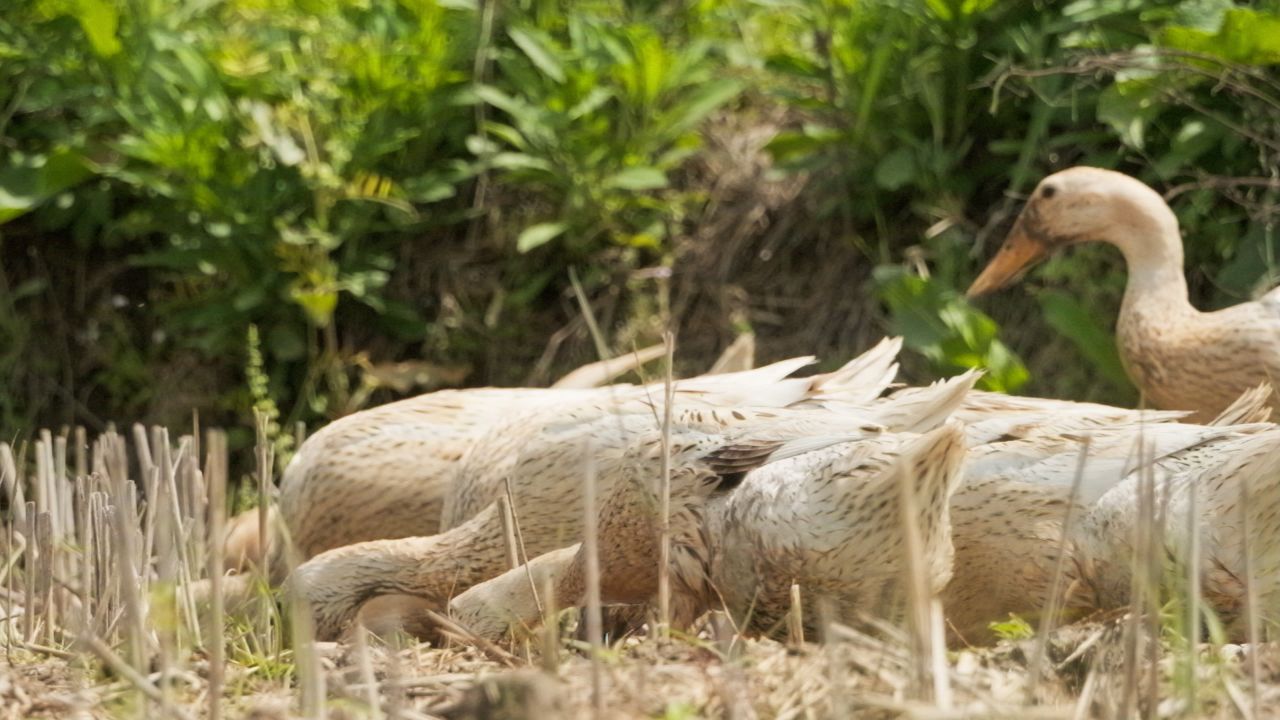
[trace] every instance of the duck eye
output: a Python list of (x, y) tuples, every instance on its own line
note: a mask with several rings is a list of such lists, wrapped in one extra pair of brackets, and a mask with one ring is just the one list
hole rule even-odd
[(1044, 185), (1041, 190), (1041, 196), (1046, 199), (1051, 198), (1056, 194), (1057, 188), (1052, 185)]

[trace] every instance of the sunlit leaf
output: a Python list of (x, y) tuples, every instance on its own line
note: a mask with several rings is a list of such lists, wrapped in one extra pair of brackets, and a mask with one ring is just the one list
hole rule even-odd
[(565, 82), (566, 77), (563, 67), (555, 55), (549, 39), (544, 33), (533, 29), (513, 27), (509, 29), (508, 33), (512, 40), (525, 54), (534, 65), (546, 76), (559, 83)]
[(289, 295), (291, 300), (303, 309), (308, 319), (317, 327), (327, 327), (331, 321), (338, 302), (338, 293), (334, 291), (293, 287)]
[(935, 16), (944, 21), (948, 21), (953, 19), (955, 15), (951, 2), (948, 0), (926, 0), (925, 5), (932, 11)]
[(99, 57), (108, 58), (120, 52), (122, 45), (117, 36), (119, 21), (119, 15), (114, 5), (106, 0), (77, 0), (75, 15), (89, 40), (94, 51)]
[(566, 113), (569, 118), (576, 119), (594, 112), (600, 108), (614, 96), (612, 89), (606, 87), (598, 86), (592, 89), (585, 98), (575, 105)]
[(1160, 35), (1161, 43), (1169, 47), (1220, 58), (1237, 63), (1255, 65), (1280, 64), (1280, 14), (1247, 8), (1235, 8), (1224, 12), (1221, 27), (1213, 33), (1195, 27), (1171, 26), (1164, 29)]
[(821, 67), (811, 59), (794, 53), (780, 53), (769, 56), (766, 60), (766, 68), (772, 71), (809, 79), (821, 79), (824, 73)]
[(16, 156), (12, 158), (13, 164), (0, 167), (0, 223), (8, 222), (28, 212), (53, 196), (70, 188), (91, 176), (91, 172), (83, 157), (74, 151), (63, 149), (48, 155)]
[(505, 152), (496, 154), (488, 160), (493, 167), (507, 169), (522, 169), (551, 171), (552, 167), (546, 160), (521, 153)]
[(605, 186), (627, 190), (650, 190), (666, 187), (668, 183), (665, 173), (658, 168), (650, 167), (631, 167), (616, 173), (605, 181)]
[(529, 227), (522, 231), (517, 239), (517, 252), (526, 253), (547, 243), (564, 232), (568, 227), (562, 223), (541, 223)]
[(691, 129), (703, 120), (714, 110), (738, 95), (743, 88), (740, 82), (730, 79), (722, 79), (707, 83), (694, 92), (690, 98), (680, 106), (676, 113), (671, 118), (671, 131), (680, 132)]
[(1007, 392), (1015, 391), (1027, 382), (1029, 374), (1021, 360), (996, 338), (998, 328), (995, 321), (963, 300), (954, 289), (945, 287), (936, 280), (923, 278), (895, 265), (878, 266), (873, 272), (878, 295), (888, 305), (893, 332), (902, 336), (907, 347), (923, 355), (940, 370), (947, 371), (975, 368), (983, 369), (985, 373), (978, 383), (983, 388)]
[(1166, 107), (1158, 102), (1159, 91), (1152, 81), (1140, 80), (1123, 81), (1117, 81), (1105, 89), (1098, 97), (1097, 112), (1098, 120), (1112, 127), (1126, 145), (1138, 149), (1144, 147), (1146, 126)]

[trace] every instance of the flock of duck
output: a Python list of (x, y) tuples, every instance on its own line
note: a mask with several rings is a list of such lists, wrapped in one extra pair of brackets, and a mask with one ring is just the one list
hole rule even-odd
[[(1250, 616), (1280, 621), (1280, 428), (1268, 422), (1274, 404), (1267, 381), (1280, 367), (1280, 295), (1202, 315), (1188, 303), (1177, 220), (1160, 196), (1137, 180), (1109, 171), (1075, 167), (1048, 177), (1037, 187), (1001, 251), (973, 285), (971, 295), (994, 290), (1061, 245), (1096, 239), (1120, 246), (1131, 272), (1116, 333), (1127, 369), (1154, 410), (1009, 396), (977, 390), (975, 371), (925, 387), (895, 386), (900, 340), (888, 339), (831, 373), (796, 378), (812, 357), (650, 385), (446, 390), (374, 408), (336, 421), (304, 442), (283, 477), (277, 511), (303, 561), (286, 581), (311, 604), (319, 638), (338, 638), (356, 623), (431, 633), (430, 609), (486, 639), (539, 624), (551, 595), (561, 607), (580, 603), (591, 586), (606, 604), (646, 605), (659, 595), (661, 557), (667, 564), (672, 622), (686, 625), (708, 610), (724, 609), (741, 629), (767, 634), (784, 630), (794, 585), (838, 620), (898, 616), (906, 605), (909, 562), (941, 604), (953, 642), (989, 641), (989, 623), (1014, 613), (1030, 620), (1049, 610), (1065, 618), (1129, 605), (1143, 533), (1159, 524), (1156, 555), (1199, 577), (1203, 601), (1235, 635)], [(258, 538), (241, 522), (227, 542), (236, 559)], [(282, 542), (272, 542), (273, 568), (281, 568)], [(582, 545), (588, 525), (595, 543)]]

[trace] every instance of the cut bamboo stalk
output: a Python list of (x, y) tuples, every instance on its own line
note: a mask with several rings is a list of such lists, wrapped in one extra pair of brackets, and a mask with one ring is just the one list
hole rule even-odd
[[(74, 521), (72, 488), (67, 473), (67, 464), (66, 460), (67, 442), (65, 435), (60, 435), (53, 440), (53, 474), (59, 500), (59, 508), (61, 512), (58, 528), (59, 532), (58, 537), (60, 542), (70, 540), (74, 535)], [(71, 556), (64, 554), (64, 579), (69, 578)]]
[(54, 633), (59, 621), (57, 610), (54, 600), (55, 543), (53, 534), (54, 524), (53, 514), (46, 511), (37, 513), (35, 527), (38, 564), (37, 589), (43, 622), (43, 632), (45, 643), (52, 646), (55, 642)]
[(542, 603), (529, 564), (529, 557), (525, 546), (520, 522), (510, 478), (508, 475), (504, 480), (504, 492), (511, 518), (511, 522), (514, 529), (516, 542), (519, 552), (519, 557), (517, 562), (524, 565), (527, 579), (529, 583), (532, 597), (540, 615), (543, 611)]
[(374, 670), (369, 645), (367, 628), (357, 623), (354, 629), (354, 645), (358, 670), (363, 687), (370, 720), (382, 720), (383, 716), (380, 699), (379, 685)]
[(801, 589), (798, 584), (794, 583), (790, 587), (790, 607), (787, 615), (788, 643), (795, 648), (800, 648), (804, 642), (803, 612), (802, 608)]
[[(16, 597), (14, 589), (14, 568), (18, 559), (16, 555), (25, 554), (25, 542), (23, 548), (17, 550), (17, 539), (16, 522), (11, 522), (6, 525), (7, 542), (6, 551), (11, 554), (5, 573), (6, 597), (12, 599)], [(10, 668), (14, 666), (12, 651), (16, 625), (16, 620), (11, 613), (4, 620), (6, 661)], [(24, 606), (23, 616), (28, 612)]]
[(12, 521), (17, 524), (23, 524), (26, 520), (26, 504), (21, 482), (19, 477), (11, 448), (7, 443), (0, 443), (0, 484), (3, 488), (10, 507), (13, 513)]
[(145, 644), (143, 626), (144, 616), (140, 594), (144, 592), (137, 567), (136, 548), (138, 544), (137, 525), (133, 521), (134, 515), (129, 509), (135, 501), (132, 485), (127, 485), (125, 496), (116, 498), (117, 504), (113, 506), (110, 518), (114, 542), (116, 565), (116, 584), (125, 615), (125, 629), (128, 644), (127, 655), (130, 665), (137, 669), (146, 668), (145, 661), (148, 654)]
[[(152, 594), (150, 607), (151, 623), (157, 638), (157, 658), (159, 674), (159, 688), (164, 698), (163, 704), (170, 704), (174, 696), (170, 680), (174, 673), (179, 643), (180, 629), (178, 590), (179, 563), (175, 524), (178, 520), (170, 510), (175, 506), (172, 482), (172, 467), (167, 432), (160, 428), (153, 428), (150, 440), (154, 455), (156, 482), (154, 488), (155, 494), (147, 499), (152, 507), (151, 515), (154, 519), (155, 565), (158, 584), (157, 591)], [(152, 557), (143, 557), (144, 566), (152, 561)]]
[(99, 657), (106, 666), (129, 683), (145, 697), (159, 705), (164, 714), (184, 720), (189, 720), (190, 716), (180, 708), (168, 703), (159, 689), (137, 670), (113, 652), (111, 648), (100, 639), (94, 636), (86, 636), (80, 641), (86, 649)]
[(147, 433), (145, 427), (139, 423), (135, 423), (132, 427), (133, 438), (136, 446), (135, 450), (139, 465), (139, 474), (141, 478), (146, 478), (150, 477), (154, 462), (152, 455)]
[(104, 490), (91, 493), (89, 505), (94, 543), (94, 557), (93, 564), (95, 568), (93, 593), (96, 599), (93, 618), (93, 625), (95, 634), (106, 638), (109, 634), (107, 628), (108, 618), (118, 604), (118, 598), (114, 593), (114, 585), (111, 581), (112, 576), (113, 546), (111, 528), (109, 520), (109, 496)]
[(543, 588), (541, 594), (542, 605), (540, 609), (542, 614), (542, 624), (541, 637), (542, 641), (541, 662), (543, 669), (554, 676), (558, 672), (559, 666), (560, 644), (558, 613), (553, 575), (548, 574), (543, 577)]
[(36, 512), (41, 513), (49, 512), (51, 505), (50, 493), (51, 489), (48, 480), (51, 473), (46, 461), (45, 445), (43, 440), (36, 440), (35, 445), (36, 474), (32, 485)]
[[(299, 690), (299, 709), (302, 716), (311, 720), (323, 720), (328, 716), (324, 701), (326, 695), (325, 682), (319, 656), (315, 649), (315, 636), (312, 609), (301, 593), (289, 593), (291, 639)], [(285, 545), (283, 554), (287, 565), (287, 574), (292, 576), (300, 560), (292, 545)]]
[(24, 620), (23, 641), (28, 644), (34, 641), (35, 626), (34, 628), (36, 602), (35, 598), (36, 588), (35, 579), (38, 575), (36, 540), (36, 502), (28, 502), (26, 506), (26, 522), (24, 532), (25, 537), (23, 585), (24, 595)]
[(660, 517), (659, 559), (658, 576), (659, 618), (658, 636), (663, 639), (669, 638), (671, 615), (670, 563), (671, 543), (670, 506), (671, 484), (671, 443), (670, 439), (674, 390), (673, 370), (674, 336), (670, 331), (665, 331), (663, 338), (665, 349), (664, 405), (661, 438)]
[(206, 461), (206, 476), (208, 480), (209, 498), (208, 502), (209, 510), (208, 560), (207, 571), (210, 584), (210, 604), (209, 637), (206, 645), (210, 664), (208, 695), (209, 720), (220, 720), (225, 668), (224, 612), (222, 592), (223, 561), (223, 539), (226, 511), (226, 473), (225, 436), (220, 432), (210, 431), (207, 445), (209, 455)]
[(81, 634), (91, 632), (94, 600), (93, 591), (93, 577), (94, 569), (93, 556), (92, 526), (90, 517), (89, 478), (79, 475), (75, 480), (75, 516), (76, 540), (79, 551), (79, 561), (78, 574), (81, 611), (77, 631)]
[(76, 426), (74, 433), (74, 443), (75, 473), (77, 477), (84, 477), (88, 475), (87, 440), (87, 434), (86, 429), (82, 426)]
[(1187, 532), (1189, 537), (1186, 563), (1187, 601), (1187, 634), (1188, 646), (1186, 680), (1186, 709), (1193, 714), (1197, 712), (1198, 658), (1197, 648), (1200, 641), (1201, 629), (1200, 613), (1201, 599), (1199, 574), (1200, 560), (1200, 526), (1198, 514), (1199, 500), (1199, 484), (1191, 484), (1188, 488)]
[(508, 569), (514, 569), (520, 565), (518, 548), (515, 535), (514, 522), (508, 497), (504, 495), (498, 497), (497, 502), (503, 532), (504, 542), (507, 552)]

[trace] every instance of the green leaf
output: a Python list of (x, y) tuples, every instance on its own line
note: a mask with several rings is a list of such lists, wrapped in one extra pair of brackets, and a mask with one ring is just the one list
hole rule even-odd
[(0, 225), (28, 212), (48, 199), (87, 179), (92, 174), (83, 156), (73, 150), (63, 149), (48, 155), (18, 156), (14, 164), (0, 168)]
[(117, 36), (119, 16), (115, 6), (105, 0), (77, 0), (75, 16), (83, 29), (95, 54), (103, 58), (109, 58), (120, 52), (122, 46)]
[(878, 294), (889, 307), (891, 323), (895, 333), (903, 336), (905, 345), (928, 358), (933, 365), (941, 370), (980, 368), (986, 371), (979, 385), (986, 389), (1008, 392), (1016, 390), (1027, 382), (1029, 374), (1020, 359), (997, 339), (998, 327), (994, 320), (966, 303), (955, 290), (934, 279), (926, 279), (910, 273), (902, 266), (890, 265), (874, 268), (873, 274)]
[(951, 21), (954, 17), (954, 12), (950, 3), (946, 0), (926, 0), (925, 4), (934, 14), (935, 16), (944, 21)]
[(1031, 624), (1016, 614), (1010, 613), (1008, 620), (991, 622), (988, 627), (999, 639), (1016, 641), (1029, 639), (1035, 636), (1035, 631)]
[(1112, 127), (1126, 146), (1142, 150), (1145, 142), (1145, 128), (1160, 113), (1164, 106), (1158, 102), (1159, 92), (1153, 81), (1143, 80), (1116, 81), (1099, 95), (1096, 112), (1098, 120)]
[(774, 72), (803, 78), (821, 80), (824, 76), (823, 70), (817, 63), (810, 59), (799, 55), (788, 53), (777, 53), (769, 56), (765, 62), (766, 69)]
[(602, 106), (609, 100), (614, 97), (614, 93), (612, 89), (597, 86), (590, 91), (587, 96), (567, 111), (567, 116), (571, 119), (577, 119), (594, 112)]
[(280, 361), (287, 362), (295, 361), (305, 358), (307, 347), (305, 339), (296, 324), (277, 323), (267, 333), (267, 347), (272, 356)]
[(802, 131), (782, 131), (775, 135), (765, 148), (772, 156), (775, 162), (782, 163), (791, 162), (818, 153), (839, 142), (841, 136), (837, 131), (827, 128), (807, 128)]
[(912, 150), (908, 147), (900, 147), (882, 158), (874, 170), (874, 178), (877, 185), (887, 190), (897, 190), (913, 182), (917, 175), (916, 163)]
[(331, 321), (338, 302), (338, 293), (330, 290), (314, 289), (305, 289), (301, 287), (295, 287), (290, 290), (290, 299), (301, 307), (310, 321), (317, 327), (327, 327)]
[(503, 152), (495, 155), (489, 159), (493, 167), (505, 169), (518, 169), (539, 170), (549, 172), (553, 169), (550, 163), (543, 159), (521, 153)]
[(546, 76), (558, 83), (564, 83), (567, 78), (561, 64), (556, 58), (552, 48), (550, 39), (544, 34), (539, 31), (531, 29), (511, 28), (508, 33), (512, 40), (525, 54), (534, 65)]
[(489, 122), (485, 125), (486, 131), (491, 135), (500, 139), (518, 150), (524, 150), (528, 147), (525, 139), (515, 128), (501, 123)]
[(1048, 290), (1041, 293), (1038, 299), (1046, 321), (1057, 331), (1069, 339), (1101, 375), (1117, 388), (1129, 388), (1130, 384), (1120, 358), (1112, 335), (1099, 325), (1087, 308), (1069, 294), (1060, 291)]
[(618, 172), (606, 180), (604, 184), (608, 187), (620, 189), (642, 191), (663, 188), (667, 186), (668, 182), (666, 175), (662, 170), (651, 167), (631, 167)]
[(557, 222), (553, 223), (540, 223), (529, 227), (521, 232), (517, 240), (517, 252), (526, 253), (547, 243), (564, 232), (568, 227), (563, 223)]
[(19, 284), (10, 291), (9, 296), (9, 302), (15, 303), (29, 297), (33, 297), (38, 295), (46, 290), (48, 286), (48, 279), (41, 277), (37, 277), (25, 281)]
[(1168, 151), (1156, 159), (1153, 167), (1154, 175), (1158, 177), (1172, 177), (1188, 169), (1195, 168), (1199, 158), (1219, 146), (1224, 131), (1220, 125), (1210, 125), (1198, 118), (1186, 122), (1174, 137)]
[(505, 112), (515, 118), (529, 110), (528, 106), (522, 101), (515, 98), (501, 90), (491, 85), (479, 85), (474, 88), (475, 95), (482, 101)]
[(1231, 62), (1253, 65), (1265, 65), (1280, 64), (1280, 15), (1246, 8), (1235, 8), (1224, 13), (1221, 26), (1215, 34), (1189, 26), (1172, 26), (1165, 28), (1160, 37), (1161, 45), (1221, 58)]
[(687, 131), (695, 127), (713, 111), (740, 93), (743, 85), (734, 79), (722, 79), (704, 84), (685, 102), (673, 111), (671, 118), (671, 132), (675, 133)]

